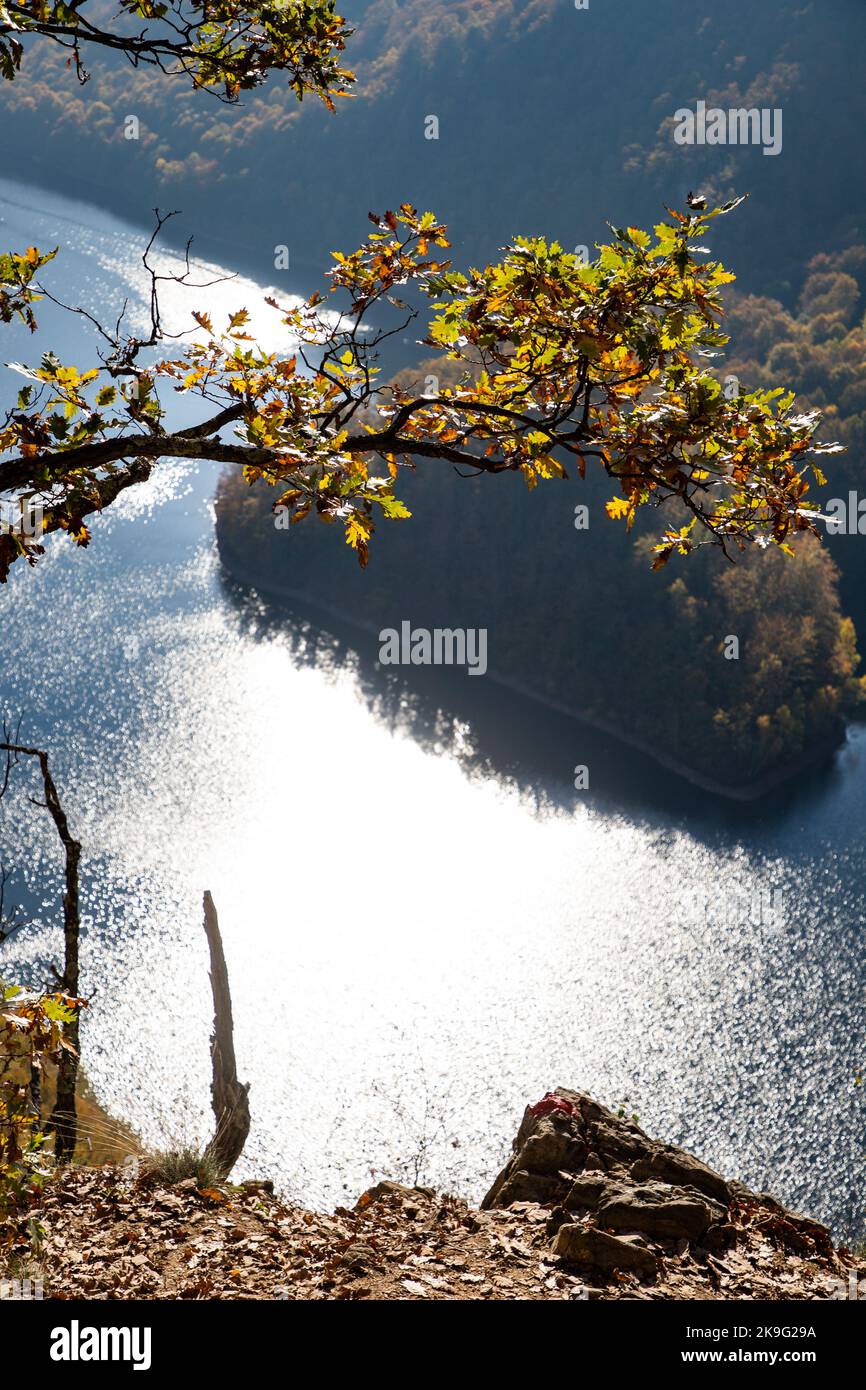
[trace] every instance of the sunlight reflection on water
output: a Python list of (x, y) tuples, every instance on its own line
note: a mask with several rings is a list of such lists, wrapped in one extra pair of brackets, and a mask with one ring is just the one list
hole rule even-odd
[[(219, 579), (210, 505), (214, 475), (172, 463), (101, 522), (87, 554), (56, 544), (36, 572), (15, 573), (0, 600), (4, 652), (0, 708), (24, 711), (28, 736), (48, 742), (85, 852), (84, 980), (93, 997), (85, 1028), (86, 1069), (102, 1100), (154, 1145), (207, 1133), (209, 996), (200, 894), (210, 887), (220, 912), (234, 996), (240, 1075), (252, 1081), (253, 1128), (242, 1171), (271, 1174), (292, 1196), (323, 1206), (354, 1196), (377, 1174), (427, 1182), (479, 1198), (503, 1158), (525, 1103), (555, 1084), (577, 1085), (637, 1112), (646, 1128), (693, 1147), (719, 1167), (853, 1229), (862, 1222), (862, 1112), (850, 1081), (862, 1060), (864, 1023), (862, 852), (848, 816), (849, 839), (816, 820), (804, 855), (799, 824), (770, 837), (686, 828), (663, 813), (634, 816), (489, 773), (474, 756), (472, 728), (443, 719), (438, 749), (412, 738), (410, 717), (385, 718), (370, 703), (357, 662), (323, 647), (297, 623), (279, 631), (231, 601)], [(24, 802), (24, 780), (0, 819), (4, 858), (26, 869), (18, 886), (39, 920), (4, 946), (3, 970), (42, 973), (57, 953), (57, 853), (46, 824)], [(75, 265), (89, 267), (79, 289), (108, 301), (136, 282), (121, 226), (91, 209)], [(855, 760), (842, 784), (860, 811), (865, 771)], [(776, 891), (773, 921), (741, 909)], [(36, 194), (19, 192), (21, 226), (33, 227)]]

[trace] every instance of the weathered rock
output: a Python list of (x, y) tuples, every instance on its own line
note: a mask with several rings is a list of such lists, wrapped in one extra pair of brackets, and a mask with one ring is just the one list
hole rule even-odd
[(522, 1150), (522, 1167), (530, 1172), (545, 1174), (568, 1170), (582, 1163), (586, 1156), (586, 1145), (574, 1137), (567, 1123), (546, 1118), (536, 1131), (528, 1136)]
[(518, 1169), (509, 1174), (503, 1183), (498, 1194), (497, 1206), (507, 1207), (519, 1202), (547, 1203), (555, 1201), (563, 1186), (562, 1179), (557, 1176), (529, 1172), (523, 1169)]
[(638, 1241), (609, 1234), (596, 1228), (575, 1223), (570, 1223), (560, 1227), (554, 1242), (554, 1253), (570, 1263), (586, 1266), (608, 1273), (617, 1270), (626, 1270), (645, 1276), (655, 1275), (659, 1263), (654, 1253)]
[(573, 1223), (573, 1214), (566, 1210), (565, 1206), (556, 1206), (551, 1212), (546, 1223), (546, 1233), (551, 1240), (563, 1225)]
[(600, 1201), (612, 1199), (621, 1192), (625, 1190), (621, 1184), (608, 1180), (604, 1175), (593, 1172), (576, 1178), (572, 1182), (562, 1203), (567, 1210), (586, 1209), (596, 1209)]
[[(333, 1214), (307, 1211), (257, 1188), (225, 1186), (218, 1201), (199, 1192), (194, 1181), (166, 1188), (142, 1177), (135, 1183), (118, 1167), (69, 1167), (59, 1169), (39, 1192), (37, 1208), (15, 1219), (10, 1229), (26, 1241), (33, 1214), (41, 1226), (40, 1265), (50, 1295), (80, 1299), (245, 1299), (374, 1300), (437, 1299), (556, 1300), (570, 1299), (808, 1301), (855, 1297), (863, 1259), (825, 1245), (826, 1231), (819, 1224), (787, 1211), (773, 1198), (734, 1183), (724, 1225), (712, 1225), (699, 1241), (604, 1230), (596, 1210), (520, 1202), (481, 1214), (459, 1199), (388, 1181), (370, 1189), (350, 1211), (340, 1206)], [(617, 1175), (601, 1173), (603, 1201), (639, 1188), (626, 1165), (617, 1165)], [(550, 1177), (566, 1191), (586, 1178), (599, 1182), (599, 1169)], [(713, 1253), (719, 1232), (725, 1236), (724, 1253)], [(177, 1257), (191, 1242), (195, 1258)], [(0, 1251), (0, 1280), (9, 1277)], [(671, 1200), (677, 1200), (677, 1184), (669, 1184)], [(702, 1195), (686, 1184), (688, 1196)], [(541, 1178), (524, 1171), (526, 1181)]]
[(375, 1251), (368, 1245), (357, 1243), (351, 1245), (337, 1256), (340, 1263), (350, 1269), (362, 1272), (371, 1269), (378, 1269), (380, 1264)]
[(656, 1238), (697, 1240), (703, 1237), (712, 1224), (724, 1222), (727, 1209), (717, 1203), (708, 1201), (692, 1190), (656, 1183), (642, 1185), (629, 1189), (625, 1188), (604, 1197), (596, 1208), (596, 1219), (601, 1226), (618, 1231), (639, 1231)]
[(481, 1205), (485, 1209), (509, 1207), (517, 1201), (541, 1204), (550, 1210), (545, 1233), (562, 1257), (600, 1268), (652, 1272), (660, 1259), (684, 1260), (706, 1258), (706, 1251), (726, 1252), (746, 1228), (780, 1250), (810, 1258), (831, 1258), (834, 1251), (827, 1230), (816, 1222), (790, 1212), (766, 1194), (755, 1194), (736, 1182), (729, 1182), (688, 1152), (649, 1138), (635, 1122), (614, 1114), (583, 1093), (559, 1089), (526, 1110), (509, 1160)]
[(727, 1205), (731, 1198), (731, 1188), (720, 1175), (688, 1153), (649, 1138), (635, 1122), (614, 1114), (584, 1093), (558, 1088), (535, 1106), (527, 1108), (514, 1143), (514, 1154), (483, 1201), (482, 1208), (506, 1205), (512, 1200), (509, 1179), (519, 1171), (542, 1176), (549, 1181), (538, 1184), (536, 1197), (529, 1194), (525, 1181), (520, 1184), (521, 1200), (554, 1201), (563, 1202), (574, 1177), (603, 1172), (632, 1186), (652, 1180), (695, 1189), (705, 1196)]
[(366, 1190), (361, 1199), (366, 1203), (389, 1197), (395, 1197), (402, 1200), (417, 1198), (419, 1191), (428, 1196), (432, 1189), (424, 1188), (413, 1188), (391, 1180), (386, 1179), (380, 1181), (372, 1187)]
[(651, 1142), (652, 1146), (649, 1152), (639, 1157), (631, 1166), (631, 1177), (640, 1182), (655, 1179), (666, 1183), (692, 1187), (726, 1206), (731, 1200), (731, 1185), (712, 1169), (684, 1151), (670, 1146), (664, 1146)]
[(834, 1249), (828, 1229), (814, 1219), (786, 1209), (775, 1197), (768, 1193), (754, 1194), (741, 1185), (736, 1184), (736, 1198), (738, 1205), (748, 1207), (759, 1201), (763, 1210), (756, 1224), (771, 1239), (788, 1249), (804, 1255), (815, 1253), (828, 1257)]

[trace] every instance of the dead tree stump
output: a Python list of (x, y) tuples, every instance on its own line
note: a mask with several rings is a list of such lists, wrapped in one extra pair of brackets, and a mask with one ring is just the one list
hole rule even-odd
[(249, 1085), (238, 1082), (234, 1047), (232, 1010), (228, 976), (216, 910), (210, 891), (204, 893), (204, 926), (210, 952), (210, 971), (214, 1008), (214, 1025), (211, 1040), (212, 1075), (212, 1106), (216, 1123), (215, 1132), (204, 1153), (214, 1162), (222, 1178), (227, 1177), (240, 1157), (250, 1130), (250, 1115), (248, 1099)]

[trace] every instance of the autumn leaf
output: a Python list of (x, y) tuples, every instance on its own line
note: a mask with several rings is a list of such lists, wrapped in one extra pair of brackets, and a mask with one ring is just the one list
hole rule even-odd
[(605, 503), (605, 511), (610, 518), (615, 520), (623, 517), (630, 511), (630, 505), (629, 500), (621, 497), (615, 497)]

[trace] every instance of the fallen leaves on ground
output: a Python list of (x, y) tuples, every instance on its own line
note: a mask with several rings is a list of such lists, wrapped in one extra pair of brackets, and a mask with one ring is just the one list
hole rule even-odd
[[(825, 1298), (855, 1264), (844, 1254), (796, 1256), (779, 1248), (752, 1211), (732, 1247), (718, 1256), (680, 1240), (665, 1253), (659, 1279), (647, 1283), (619, 1272), (606, 1278), (567, 1266), (551, 1251), (548, 1208), (530, 1202), (480, 1213), (456, 1198), (385, 1182), (364, 1193), (352, 1211), (340, 1207), (332, 1214), (312, 1212), (280, 1201), (265, 1182), (198, 1191), (192, 1179), (171, 1188), (130, 1180), (119, 1167), (66, 1169), (47, 1186), (34, 1215), (44, 1233), (39, 1254), (47, 1298), (144, 1299), (375, 1300), (767, 1299)], [(22, 1250), (29, 1222), (21, 1221)]]

